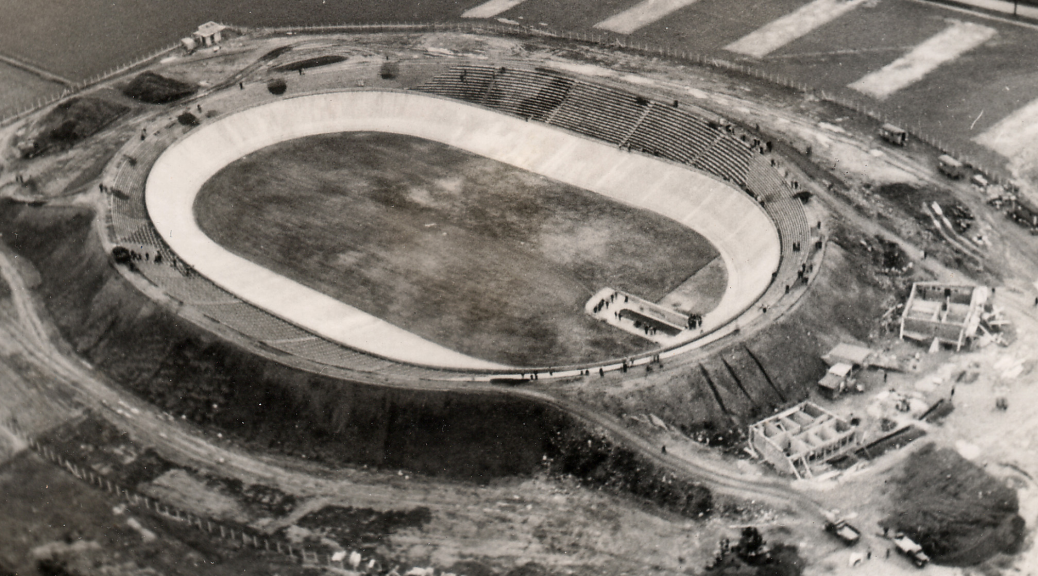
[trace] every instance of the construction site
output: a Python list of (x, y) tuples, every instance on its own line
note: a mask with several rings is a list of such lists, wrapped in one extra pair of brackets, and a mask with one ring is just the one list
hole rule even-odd
[[(546, 32), (531, 23), (562, 16), (516, 3), (506, 21), (485, 20), (475, 2), (464, 22), (279, 28), (207, 22), (165, 51), (2, 120), (0, 134), (0, 495), (0, 575), (313, 573), (403, 576), (509, 576), (667, 574), (1013, 574), (1034, 572), (1034, 525), (1038, 520), (1038, 423), (1026, 408), (1038, 400), (1038, 252), (1026, 218), (1014, 220), (992, 197), (1025, 204), (1033, 179), (997, 171), (988, 152), (958, 163), (924, 128), (750, 65), (630, 39), (635, 32)], [(936, 8), (879, 5), (860, 17), (903, 18), (937, 34)], [(992, 21), (973, 16), (948, 25), (960, 43), (986, 46)], [(877, 102), (909, 97), (872, 78), (880, 66), (846, 88)], [(755, 41), (730, 38), (718, 49), (783, 70)], [(807, 36), (838, 52), (847, 34), (824, 28)], [(997, 24), (997, 37), (1030, 46), (1012, 22)], [(810, 3), (802, 8), (835, 17), (857, 6)]]

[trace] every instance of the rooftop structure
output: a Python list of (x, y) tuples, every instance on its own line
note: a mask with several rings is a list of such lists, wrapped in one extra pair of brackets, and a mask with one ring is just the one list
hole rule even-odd
[(990, 295), (990, 289), (986, 287), (944, 284), (932, 282), (915, 283), (901, 318), (900, 337), (925, 342), (936, 340), (940, 343), (955, 347), (956, 351), (961, 350), (962, 346), (976, 334), (984, 308)]
[(811, 466), (821, 464), (855, 449), (859, 440), (858, 430), (847, 422), (810, 401), (805, 401), (756, 423), (750, 426), (750, 447), (778, 470), (800, 478), (812, 475)]
[(868, 367), (875, 354), (871, 349), (865, 347), (844, 343), (840, 343), (832, 349), (825, 355), (822, 358), (827, 364), (832, 365), (843, 363), (853, 365), (862, 368)]
[(212, 46), (217, 44), (222, 41), (224, 32), (228, 27), (225, 25), (210, 21), (199, 26), (191, 36), (181, 39), (181, 44), (186, 50), (191, 51), (200, 46)]

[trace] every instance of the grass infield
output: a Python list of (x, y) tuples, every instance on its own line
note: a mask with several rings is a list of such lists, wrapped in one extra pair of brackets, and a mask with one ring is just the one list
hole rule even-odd
[(226, 167), (203, 186), (193, 210), (202, 230), (225, 249), (446, 347), (480, 358), (516, 365), (558, 365), (633, 354), (652, 344), (594, 320), (582, 311), (586, 299), (606, 285), (657, 301), (719, 255), (714, 247), (696, 232), (662, 216), (614, 202), (599, 195), (433, 141), (386, 133), (348, 133), (310, 137), (277, 144), (249, 155)]

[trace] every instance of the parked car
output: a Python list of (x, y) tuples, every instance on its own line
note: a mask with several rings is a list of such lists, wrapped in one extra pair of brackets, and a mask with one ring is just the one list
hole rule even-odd
[(846, 545), (851, 546), (858, 542), (860, 538), (860, 531), (848, 523), (844, 520), (837, 520), (839, 521), (825, 523), (825, 530), (834, 535)]
[(923, 568), (930, 560), (923, 550), (921, 546), (899, 531), (894, 537), (893, 541), (899, 553), (907, 557), (919, 568)]

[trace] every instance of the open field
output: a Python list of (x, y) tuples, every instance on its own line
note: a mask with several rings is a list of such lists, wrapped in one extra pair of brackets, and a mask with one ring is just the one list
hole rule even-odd
[(19, 111), (39, 98), (47, 97), (62, 90), (62, 86), (56, 82), (44, 79), (37, 75), (0, 61), (0, 117)]
[(89, 486), (31, 452), (27, 451), (0, 465), (0, 515), (4, 520), (0, 525), (0, 574), (47, 575), (109, 574), (115, 576), (138, 574), (166, 574), (171, 576), (193, 574), (227, 575), (275, 570), (282, 574), (306, 574), (306, 570), (297, 564), (274, 555), (261, 555), (221, 545), (217, 540), (204, 539), (196, 532), (126, 508), (117, 498)]
[(662, 216), (620, 205), (601, 196), (435, 142), (385, 133), (353, 133), (294, 140), (256, 152), (224, 169), (204, 186), (194, 208), (202, 231), (229, 250), (353, 306), (449, 348), (484, 359), (516, 365), (571, 363), (636, 353), (650, 344), (587, 316), (582, 308), (590, 296), (607, 285), (657, 301), (715, 258), (718, 252), (696, 232)]
[(286, 3), (278, 0), (251, 1), (246, 6), (235, 0), (185, 0), (176, 4), (175, 9), (161, 3), (143, 3), (132, 0), (61, 0), (40, 5), (21, 2), (4, 3), (4, 24), (0, 26), (0, 53), (32, 63), (54, 73), (75, 80), (80, 80), (126, 63), (186, 37), (199, 25), (209, 20), (245, 26), (275, 26), (352, 23), (405, 22), (441, 20), (476, 4), (479, 0), (436, 0), (417, 3), (388, 3), (379, 1)]

